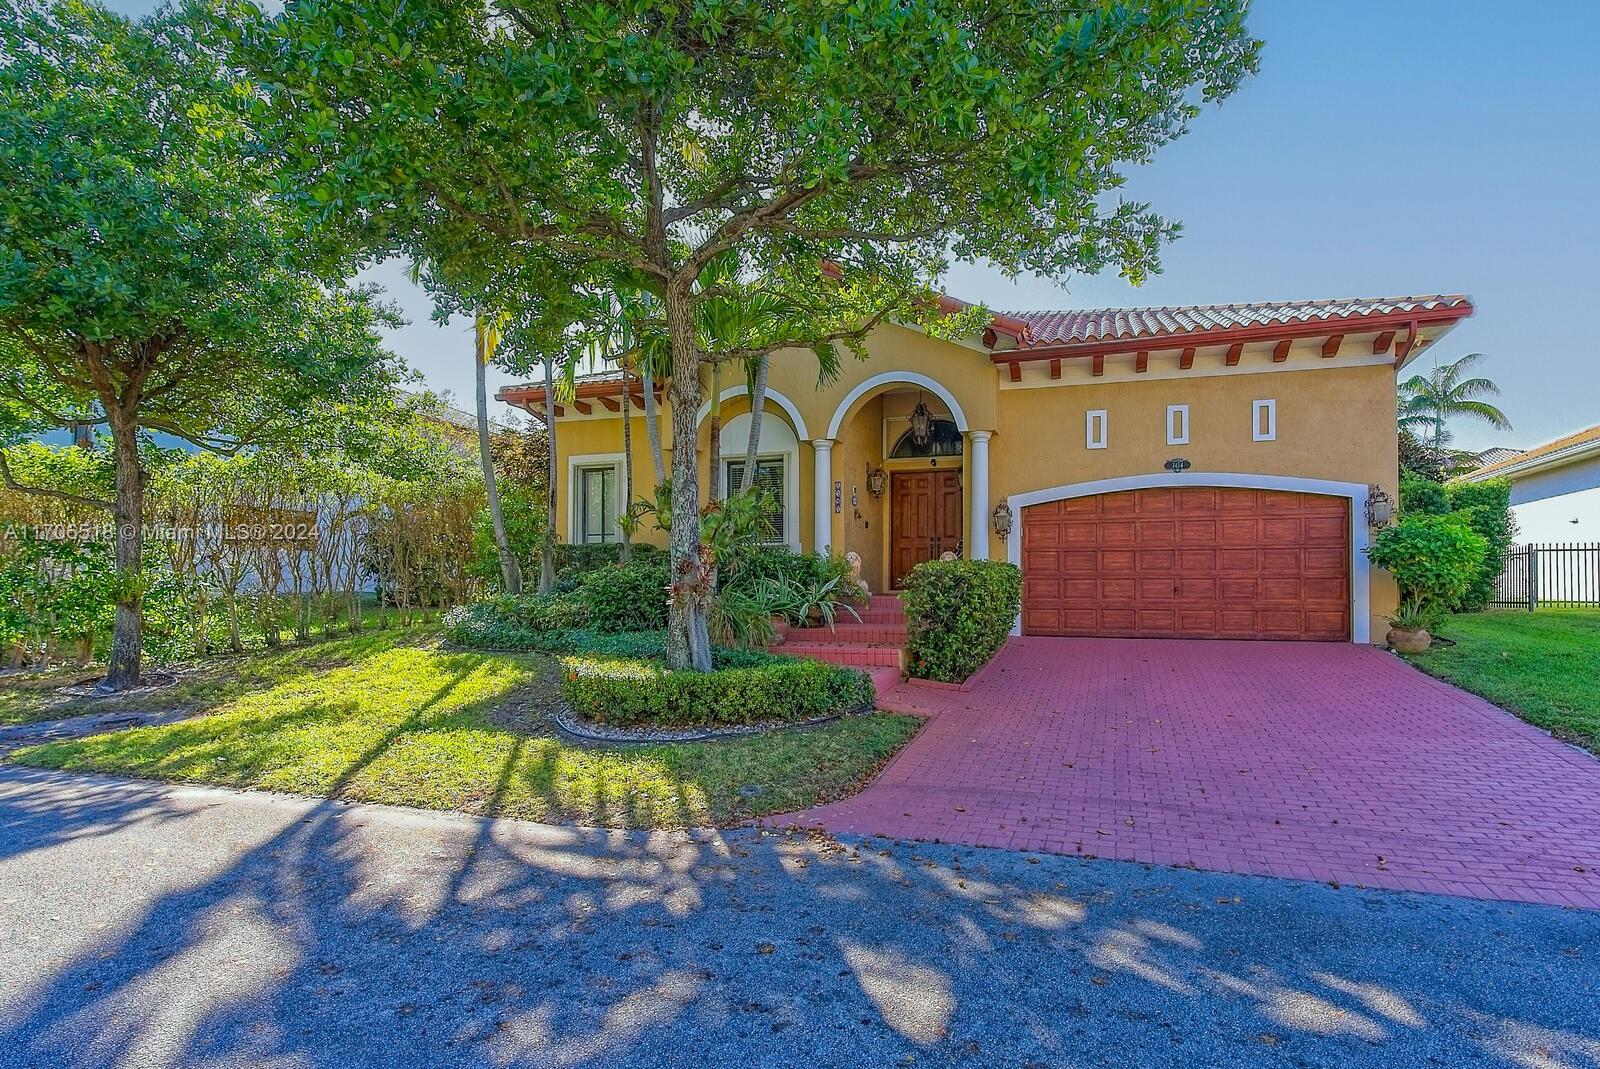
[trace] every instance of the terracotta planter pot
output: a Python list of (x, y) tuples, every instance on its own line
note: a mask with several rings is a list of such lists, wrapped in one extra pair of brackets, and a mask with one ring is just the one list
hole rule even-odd
[(1391, 628), (1386, 637), (1388, 644), (1399, 653), (1416, 654), (1424, 652), (1429, 649), (1432, 639), (1428, 631), (1421, 629), (1412, 630), (1408, 629)]

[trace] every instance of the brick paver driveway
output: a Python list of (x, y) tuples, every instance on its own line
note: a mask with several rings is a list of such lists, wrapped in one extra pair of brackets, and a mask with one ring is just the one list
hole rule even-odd
[(1379, 649), (1339, 644), (1013, 638), (970, 693), (897, 687), (885, 703), (931, 717), (921, 733), (866, 792), (790, 818), (836, 831), (1108, 857), (1252, 874), (1600, 908), (1600, 762), (1474, 697), (1432, 679)]

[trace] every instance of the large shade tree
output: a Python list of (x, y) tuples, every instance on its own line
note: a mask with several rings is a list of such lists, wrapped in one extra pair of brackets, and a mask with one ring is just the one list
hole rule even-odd
[[(378, 248), (428, 241), (434, 258), (562, 263), (579, 272), (632, 271), (659, 294), (673, 363), (668, 389), (675, 443), (694, 442), (705, 369), (696, 338), (695, 304), (721, 296), (700, 280), (719, 255), (736, 248), (757, 277), (812, 290), (817, 315), (788, 322), (789, 335), (751, 348), (857, 341), (884, 317), (927, 318), (929, 291), (953, 256), (1054, 277), (1115, 267), (1136, 280), (1156, 268), (1158, 249), (1174, 228), (1145, 206), (1113, 198), (1124, 169), (1182, 133), (1202, 101), (1224, 98), (1255, 65), (1258, 47), (1243, 27), (1247, 0), (1093, 0), (1080, 4), (978, 0), (600, 0), (582, 5), (540, 0), (306, 0), (242, 36), (248, 63), (264, 77), (290, 189)], [(672, 665), (707, 668), (710, 654), (700, 642), (706, 588), (695, 450), (673, 449), (671, 547), (674, 576), (668, 647)], [(842, 266), (842, 283), (816, 270), (821, 261)]]
[[(339, 287), (333, 249), (309, 239), (303, 215), (271, 197), (238, 102), (247, 89), (187, 18), (166, 12), (135, 23), (88, 4), (22, 2), (0, 10), (0, 292), (0, 391), (13, 424), (64, 425), (87, 419), (108, 430), (115, 460), (115, 491), (106, 496), (69, 495), (112, 513), (117, 574), (115, 623), (106, 688), (127, 688), (140, 680), (145, 473), (140, 456), (140, 437), (155, 430), (205, 450), (234, 451), (253, 443), (289, 441), (329, 403), (353, 403), (387, 389), (393, 370), (374, 329), (389, 316), (368, 293)], [(19, 481), (0, 453), (0, 477), (12, 489), (68, 493)]]

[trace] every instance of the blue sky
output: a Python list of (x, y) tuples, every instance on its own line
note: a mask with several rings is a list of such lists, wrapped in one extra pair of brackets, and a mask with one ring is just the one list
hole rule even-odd
[[(1137, 290), (1114, 276), (1009, 281), (982, 265), (959, 265), (945, 281), (949, 293), (1001, 309), (1240, 302), (1267, 299), (1466, 292), (1479, 311), (1436, 348), (1441, 362), (1471, 351), (1485, 352), (1515, 430), (1503, 433), (1467, 423), (1455, 427), (1459, 447), (1505, 444), (1527, 447), (1600, 421), (1595, 349), (1587, 323), (1600, 279), (1593, 262), (1600, 247), (1600, 69), (1590, 50), (1600, 35), (1600, 3), (1548, 0), (1519, 7), (1485, 0), (1257, 0), (1249, 26), (1266, 44), (1259, 75), (1131, 177), (1126, 194), (1183, 223), (1184, 235), (1164, 253), (1165, 272)], [(429, 321), (429, 303), (393, 265), (369, 271), (413, 321), (390, 342), (435, 387), (471, 403), (471, 338), (465, 322), (441, 327)], [(154, 5), (129, 0), (110, 6), (133, 13)]]

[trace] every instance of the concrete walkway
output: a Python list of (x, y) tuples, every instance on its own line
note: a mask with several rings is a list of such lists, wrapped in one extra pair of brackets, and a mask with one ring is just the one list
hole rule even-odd
[(1471, 695), (1432, 679), (1378, 648), (1342, 644), (1026, 638), (1011, 640), (971, 692), (933, 691), (906, 685), (891, 692), (885, 705), (930, 716), (930, 722), (871, 787), (851, 798), (788, 818), (837, 833), (870, 834), (1194, 866), (1204, 869), (1488, 898), (1600, 908), (1600, 762)]
[(1201, 1067), (1592, 1066), (1600, 1062), (1600, 913), (1488, 903), (1045, 856), (759, 833), (619, 834), (207, 789), (185, 789), (0, 766), (0, 1067), (330, 1069), (480, 1066), (1041, 1067)]

